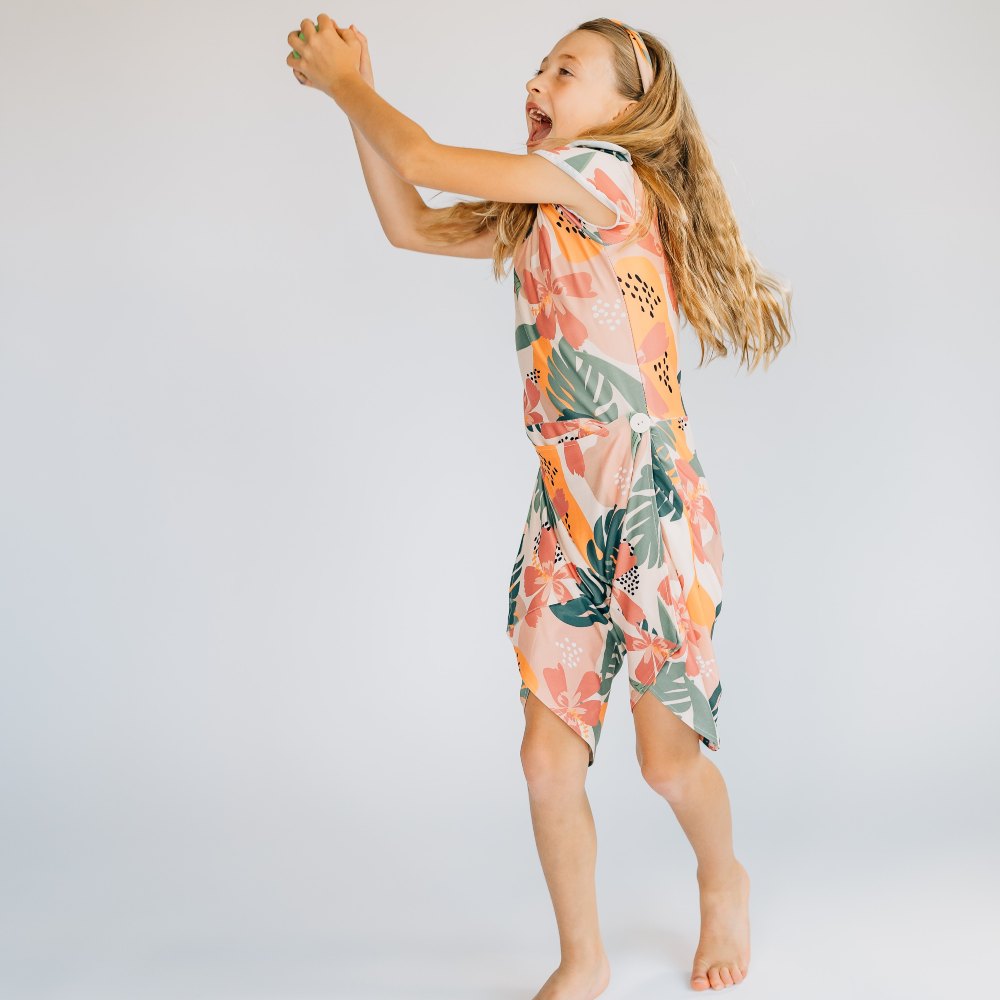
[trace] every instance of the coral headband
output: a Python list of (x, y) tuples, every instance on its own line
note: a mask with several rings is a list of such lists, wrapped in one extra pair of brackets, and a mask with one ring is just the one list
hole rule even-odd
[(622, 27), (625, 32), (629, 35), (635, 55), (641, 80), (643, 94), (647, 93), (652, 82), (653, 76), (653, 69), (651, 59), (647, 48), (640, 35), (634, 30), (619, 20), (612, 18), (608, 19)]

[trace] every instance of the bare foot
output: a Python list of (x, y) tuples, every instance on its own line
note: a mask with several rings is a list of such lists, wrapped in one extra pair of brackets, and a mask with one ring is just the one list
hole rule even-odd
[(610, 964), (603, 950), (591, 960), (571, 963), (564, 960), (546, 981), (532, 1000), (593, 1000), (604, 992), (610, 981)]
[(742, 982), (748, 971), (750, 955), (749, 900), (750, 879), (747, 872), (739, 862), (735, 861), (732, 874), (727, 878), (710, 882), (699, 877), (701, 920), (701, 932), (693, 963), (691, 985), (694, 990), (720, 989)]

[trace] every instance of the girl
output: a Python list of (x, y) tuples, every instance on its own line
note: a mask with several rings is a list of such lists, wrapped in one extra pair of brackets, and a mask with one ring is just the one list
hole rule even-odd
[[(321, 14), (289, 34), (289, 62), (299, 82), (328, 93), (348, 116), (377, 215), (392, 246), (431, 253), (491, 259), (498, 280), (509, 257), (514, 275), (517, 353), (522, 374), (525, 431), (540, 461), (510, 582), (507, 629), (518, 664), (526, 724), (521, 750), (535, 836), (560, 935), (561, 961), (534, 1000), (589, 1000), (603, 992), (611, 978), (595, 902), (596, 833), (583, 782), (596, 752), (611, 682), (626, 660), (639, 763), (646, 782), (668, 802), (696, 853), (702, 927), (689, 982), (696, 991), (741, 983), (749, 966), (749, 876), (733, 852), (730, 808), (724, 779), (700, 748), (718, 749), (720, 684), (711, 639), (721, 607), (723, 549), (719, 524), (682, 399), (676, 339), (681, 308), (701, 343), (702, 362), (735, 347), (742, 361), (768, 363), (789, 340), (791, 294), (744, 247), (728, 200), (669, 51), (654, 37), (609, 18), (590, 19), (558, 41), (526, 84), (527, 156), (442, 145), (375, 93), (366, 36)], [(438, 210), (427, 207), (414, 184), (480, 198)]]

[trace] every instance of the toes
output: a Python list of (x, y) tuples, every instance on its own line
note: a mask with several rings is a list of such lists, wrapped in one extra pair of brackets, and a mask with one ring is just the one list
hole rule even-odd
[(692, 988), (696, 990), (706, 990), (710, 988), (708, 977), (704, 972), (699, 972), (692, 975), (691, 982)]
[(709, 967), (708, 974), (710, 984), (713, 989), (722, 989), (725, 985), (720, 976), (718, 967)]
[(744, 973), (739, 966), (734, 965), (734, 966), (729, 967), (733, 980), (734, 984), (738, 984), (744, 980)]
[(720, 968), (720, 976), (723, 982), (727, 986), (731, 986), (735, 984), (729, 967), (724, 966)]

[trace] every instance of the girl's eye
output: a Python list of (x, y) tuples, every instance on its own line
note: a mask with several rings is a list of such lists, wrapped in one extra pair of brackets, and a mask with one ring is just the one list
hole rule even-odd
[[(573, 74), (564, 67), (560, 67), (560, 72), (564, 72), (568, 75), (572, 76)], [(535, 74), (536, 76), (544, 70), (538, 69)]]

